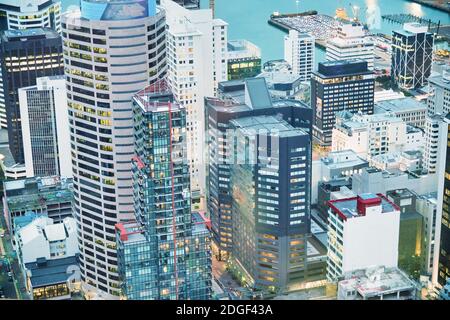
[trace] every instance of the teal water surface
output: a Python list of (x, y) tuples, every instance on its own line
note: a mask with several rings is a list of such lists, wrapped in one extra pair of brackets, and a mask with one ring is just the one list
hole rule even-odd
[[(348, 15), (352, 16), (351, 6), (359, 7), (359, 18), (365, 23), (368, 16), (399, 13), (409, 13), (426, 19), (430, 19), (436, 22), (440, 20), (442, 24), (450, 24), (450, 15), (444, 12), (405, 0), (285, 0), (215, 0), (216, 7), (215, 11), (216, 17), (223, 19), (229, 24), (229, 39), (247, 39), (259, 46), (262, 51), (263, 61), (283, 58), (283, 38), (285, 33), (269, 25), (267, 21), (273, 12), (288, 13), (301, 12), (311, 10), (315, 10), (323, 14), (334, 16), (337, 7), (344, 7)], [(391, 34), (392, 30), (401, 28), (401, 25), (380, 21), (379, 25), (375, 24), (371, 31)], [(70, 5), (77, 5), (80, 0), (62, 0), (64, 10)], [(319, 50), (316, 54), (316, 61), (322, 61), (324, 57), (324, 51)], [(201, 0), (202, 7), (208, 7), (209, 0)]]

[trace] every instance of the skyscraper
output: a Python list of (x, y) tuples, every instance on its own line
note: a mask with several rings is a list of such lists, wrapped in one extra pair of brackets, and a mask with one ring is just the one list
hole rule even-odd
[(430, 89), (430, 94), (427, 99), (427, 113), (430, 117), (434, 114), (440, 114), (445, 115), (450, 112), (450, 66), (443, 69), (441, 74), (436, 74), (428, 78), (429, 85)]
[(24, 163), (24, 156), (18, 90), (20, 88), (36, 85), (36, 78), (64, 74), (61, 37), (56, 31), (46, 28), (44, 29), (12, 30), (3, 32), (1, 38), (0, 62), (2, 69), (2, 82), (5, 100), (5, 113), (2, 114), (0, 107), (0, 120), (3, 127), (7, 126), (8, 130), (9, 145), (13, 156), (17, 163)]
[(81, 11), (66, 13), (62, 18), (66, 78), (68, 95), (69, 117), (72, 145), (72, 158), (74, 182), (74, 214), (77, 220), (83, 290), (88, 296), (113, 298), (119, 296), (119, 280), (117, 270), (117, 255), (115, 231), (114, 226), (121, 221), (126, 221), (134, 218), (134, 210), (131, 165), (131, 159), (134, 155), (133, 116), (131, 104), (133, 95), (150, 83), (154, 83), (166, 74), (166, 36), (165, 11), (155, 5), (155, 1), (81, 0)]
[(285, 36), (284, 41), (284, 59), (288, 62), (292, 69), (293, 73), (300, 76), (303, 81), (309, 81), (311, 77), (311, 74), (314, 68), (315, 42), (315, 38), (305, 33), (301, 33), (296, 30), (292, 29), (289, 31), (289, 35)]
[(214, 243), (213, 248), (220, 260), (224, 259), (232, 252), (233, 244), (232, 197), (230, 181), (231, 168), (234, 151), (233, 146), (233, 136), (234, 130), (231, 124), (232, 120), (251, 116), (278, 115), (294, 127), (302, 129), (311, 135), (312, 115), (311, 108), (301, 102), (290, 100), (272, 100), (268, 91), (266, 83), (264, 78), (252, 78), (241, 82), (231, 81), (219, 83), (218, 98), (209, 98), (205, 99), (206, 116), (208, 128), (208, 151), (209, 155), (207, 177), (207, 205), (211, 220)]
[(331, 61), (320, 63), (317, 71), (313, 72), (311, 79), (311, 105), (313, 109), (314, 116), (313, 123), (313, 132), (314, 138), (318, 140), (321, 145), (327, 146), (331, 145), (332, 131), (336, 121), (336, 113), (344, 110), (354, 113), (361, 111), (364, 114), (373, 114), (374, 106), (374, 75), (373, 71), (368, 70), (366, 61), (356, 60), (345, 60), (341, 61)]
[(133, 159), (133, 183), (135, 216), (136, 222), (116, 224), (118, 244), (119, 273), (122, 284), (122, 293), (128, 299), (209, 299), (211, 295), (211, 255), (209, 245), (208, 220), (200, 213), (191, 213), (189, 172), (186, 154), (186, 109), (176, 102), (165, 80), (162, 80), (149, 86), (133, 97), (134, 120), (135, 152)]
[(232, 120), (231, 125), (235, 132), (234, 163), (230, 163), (230, 191), (232, 199), (232, 231), (233, 237), (232, 262), (244, 270), (246, 282), (255, 288), (273, 291), (286, 289), (295, 282), (307, 281), (307, 241), (310, 234), (311, 166), (311, 137), (307, 130), (294, 127), (285, 121), (275, 116), (251, 116)]
[(434, 40), (432, 33), (427, 32), (428, 28), (417, 23), (407, 23), (403, 25), (403, 30), (393, 31), (392, 40), (392, 51), (391, 74), (393, 81), (400, 87), (406, 89), (416, 88), (424, 86), (431, 72), (433, 44)]
[(369, 70), (373, 70), (374, 66), (374, 43), (366, 36), (363, 25), (356, 22), (350, 23), (342, 23), (338, 28), (336, 37), (327, 42), (326, 51), (326, 57), (328, 61), (359, 59), (367, 61)]
[(437, 282), (440, 286), (444, 286), (449, 278), (450, 280), (450, 112), (446, 117), (445, 121), (447, 125), (446, 133), (442, 135), (441, 143), (445, 146), (445, 140), (447, 145), (445, 149), (442, 151), (439, 159), (440, 163), (440, 167), (439, 171), (440, 178), (438, 186), (438, 212), (442, 212), (440, 227), (436, 234), (436, 236), (439, 242), (439, 246), (434, 251), (438, 258), (435, 260), (435, 264), (433, 267), (433, 283)]
[(202, 200), (205, 190), (205, 142), (204, 97), (215, 95), (215, 87), (218, 82), (226, 80), (227, 74), (226, 62), (227, 36), (227, 25), (223, 20), (213, 18), (211, 9), (188, 10), (173, 2), (162, 0), (162, 5), (167, 12), (168, 38), (167, 44), (168, 48), (168, 80), (176, 100), (186, 108), (187, 116), (187, 141), (188, 147), (187, 154), (190, 167), (192, 200), (196, 208), (205, 209)]
[(21, 120), (21, 127), (23, 140), (25, 165), (27, 172), (27, 177), (41, 176), (40, 177), (57, 175), (66, 178), (72, 178), (71, 158), (70, 145), (70, 135), (68, 119), (66, 84), (64, 76), (38, 78), (35, 86), (20, 88), (18, 93), (19, 97)]
[(0, 30), (11, 30), (26, 29), (43, 28), (45, 27), (50, 28), (58, 32), (61, 32), (60, 18), (61, 12), (61, 1), (57, 0), (2, 0), (0, 4)]

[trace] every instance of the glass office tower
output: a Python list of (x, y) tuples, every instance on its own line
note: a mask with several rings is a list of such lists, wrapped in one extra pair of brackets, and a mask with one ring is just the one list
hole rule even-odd
[(209, 221), (200, 213), (191, 214), (189, 172), (186, 149), (186, 112), (184, 107), (175, 102), (165, 80), (161, 80), (137, 93), (133, 99), (135, 148), (135, 155), (132, 160), (135, 219), (134, 222), (116, 224), (118, 250), (119, 274), (122, 285), (122, 295), (130, 300), (197, 299), (209, 299), (211, 295), (211, 256), (209, 246)]

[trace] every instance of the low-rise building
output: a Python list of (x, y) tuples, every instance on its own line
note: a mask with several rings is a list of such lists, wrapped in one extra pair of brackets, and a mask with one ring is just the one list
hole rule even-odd
[(346, 273), (376, 265), (384, 265), (388, 267), (397, 267), (400, 219), (400, 208), (381, 194), (364, 193), (355, 197), (329, 201), (328, 228), (328, 245), (327, 278), (331, 282), (335, 281)]
[(56, 176), (51, 177), (35, 178), (29, 178), (18, 180), (4, 181), (3, 211), (8, 229), (14, 230), (13, 218), (25, 215), (25, 213), (31, 211), (39, 214), (46, 213), (48, 217), (53, 219), (57, 222), (61, 222), (65, 217), (72, 217), (72, 211), (73, 189), (72, 179), (67, 179)]
[(377, 168), (381, 170), (386, 170), (397, 169), (401, 171), (405, 171), (416, 172), (422, 170), (423, 157), (423, 153), (419, 150), (415, 151), (411, 150), (409, 151), (388, 153), (375, 156), (370, 159), (370, 166)]
[(438, 177), (436, 174), (422, 174), (398, 170), (400, 169), (390, 169), (382, 170), (372, 167), (364, 168), (361, 173), (354, 174), (352, 177), (352, 190), (357, 194), (365, 193), (369, 192), (374, 193), (381, 193), (385, 194), (387, 191), (395, 189), (407, 188), (412, 191), (418, 194), (423, 194), (437, 191)]
[(338, 291), (337, 300), (414, 300), (416, 297), (416, 285), (413, 281), (409, 279), (407, 275), (398, 268), (386, 268), (382, 266), (358, 270), (346, 274), (343, 280), (339, 281), (338, 286)]
[(377, 114), (389, 112), (400, 118), (405, 122), (410, 125), (415, 126), (420, 128), (424, 128), (427, 111), (427, 105), (424, 103), (411, 97), (404, 97), (404, 98), (379, 101), (375, 104), (374, 113)]
[(424, 135), (422, 131), (409, 125), (401, 119), (390, 113), (368, 115), (358, 114), (354, 114), (345, 111), (336, 114), (336, 124), (332, 134), (332, 150), (337, 151), (351, 149), (358, 153), (358, 155), (366, 159), (382, 154), (390, 152), (414, 150), (423, 148), (424, 144)]

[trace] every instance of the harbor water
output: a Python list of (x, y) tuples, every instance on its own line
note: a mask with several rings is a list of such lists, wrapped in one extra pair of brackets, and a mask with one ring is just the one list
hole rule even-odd
[[(334, 16), (337, 8), (344, 8), (349, 17), (353, 17), (352, 7), (356, 6), (359, 19), (364, 23), (368, 23), (371, 31), (375, 33), (379, 32), (390, 35), (393, 30), (401, 28), (401, 25), (382, 20), (381, 15), (388, 14), (405, 13), (410, 14), (444, 24), (450, 24), (450, 14), (406, 0), (290, 0), (215, 0), (215, 11), (216, 17), (223, 19), (229, 24), (229, 39), (246, 39), (254, 43), (261, 48), (263, 61), (283, 58), (284, 47), (283, 42), (284, 32), (273, 27), (267, 23), (271, 14), (275, 12), (286, 13), (294, 13), (315, 10), (319, 13)], [(79, 0), (62, 0), (64, 10), (71, 5), (78, 5)], [(316, 53), (316, 61), (323, 61), (325, 55), (323, 51), (318, 49)], [(209, 0), (201, 0), (202, 7), (208, 7)]]

